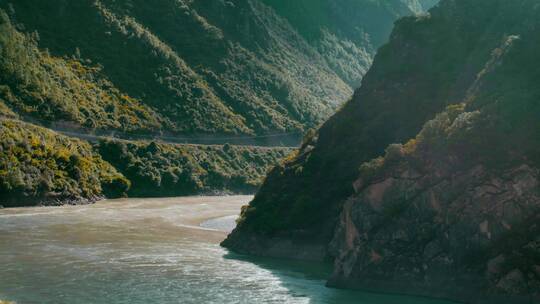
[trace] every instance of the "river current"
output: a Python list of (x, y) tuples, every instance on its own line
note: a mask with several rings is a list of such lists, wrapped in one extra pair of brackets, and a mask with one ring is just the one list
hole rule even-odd
[(331, 269), (326, 265), (267, 259), (254, 259), (233, 254), (220, 247), (219, 243), (234, 226), (234, 220), (241, 206), (251, 200), (250, 196), (231, 196), (227, 197), (196, 197), (161, 199), (130, 199), (103, 201), (93, 205), (43, 208), (0, 209), (0, 300), (14, 301), (18, 304), (98, 304), (197, 303), (312, 303), (345, 304), (349, 303), (368, 304), (443, 304), (448, 302), (419, 298), (373, 294), (324, 288), (324, 279)]

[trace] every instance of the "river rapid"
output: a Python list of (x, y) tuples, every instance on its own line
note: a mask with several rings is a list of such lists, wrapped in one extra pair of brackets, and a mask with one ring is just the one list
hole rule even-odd
[(267, 259), (256, 259), (232, 254), (218, 245), (233, 227), (241, 206), (249, 202), (251, 196), (224, 196), (220, 197), (194, 197), (159, 199), (128, 199), (103, 201), (93, 205), (78, 206), (0, 209), (0, 300), (14, 301), (20, 304), (79, 304), (102, 303), (106, 304), (179, 303), (276, 303), (443, 304), (447, 302), (418, 298), (372, 294), (324, 288), (324, 280), (331, 268), (327, 265)]

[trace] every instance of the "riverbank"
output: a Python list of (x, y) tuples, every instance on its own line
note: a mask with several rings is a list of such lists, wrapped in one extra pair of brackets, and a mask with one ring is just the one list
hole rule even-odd
[(131, 141), (107, 140), (91, 143), (86, 140), (65, 136), (45, 128), (20, 121), (0, 118), (0, 206), (9, 207), (73, 204), (94, 202), (101, 197), (113, 198), (130, 197), (173, 197), (224, 193), (229, 194), (251, 194), (256, 192), (269, 170), (276, 165), (293, 150), (286, 148), (277, 148), (224, 145), (187, 145), (140, 141)]
[[(176, 235), (193, 234), (199, 235), (207, 241), (220, 242), (226, 235), (229, 230), (212, 225), (213, 220), (229, 219), (226, 225), (230, 226), (234, 216), (238, 215), (240, 208), (253, 198), (249, 195), (238, 195), (236, 196), (199, 196), (164, 198), (130, 198), (110, 200), (104, 199), (88, 205), (67, 205), (61, 206), (6, 208), (0, 210), (0, 218), (52, 216), (57, 217), (64, 215), (68, 216), (74, 213), (85, 213), (88, 221), (93, 219), (97, 222), (104, 221), (99, 216), (105, 210), (115, 211), (117, 214), (109, 219), (116, 222), (127, 220), (134, 222), (132, 229), (137, 230), (145, 224), (151, 223), (157, 238), (175, 233)], [(202, 223), (211, 223), (201, 227)], [(143, 235), (149, 232), (140, 231)]]
[(73, 206), (13, 208), (0, 210), (0, 264), (2, 268), (0, 279), (0, 298), (22, 304), (36, 303), (45, 304), (84, 304), (97, 303), (120, 304), (141, 304), (150, 303), (171, 304), (181, 302), (185, 304), (211, 303), (220, 304), (234, 303), (341, 304), (447, 304), (443, 302), (406, 297), (369, 294), (353, 291), (324, 288), (329, 269), (320, 263), (253, 258), (234, 254), (219, 246), (243, 205), (251, 200), (252, 196), (223, 196), (219, 197), (191, 197), (105, 200), (92, 205)]

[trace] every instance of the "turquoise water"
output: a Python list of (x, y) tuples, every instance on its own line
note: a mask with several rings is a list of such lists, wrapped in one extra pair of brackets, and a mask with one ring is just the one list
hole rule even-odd
[(228, 226), (217, 220), (201, 227), (199, 223), (210, 218), (230, 217), (238, 212), (240, 206), (248, 201), (250, 197), (194, 198), (127, 200), (103, 202), (92, 206), (0, 210), (0, 299), (15, 301), (19, 304), (32, 303), (78, 304), (97, 303), (131, 303), (300, 303), (419, 304), (442, 304), (446, 302), (420, 298), (380, 295), (324, 288), (324, 278), (330, 269), (322, 265), (265, 259), (251, 259), (232, 254), (218, 246), (226, 233), (212, 229), (212, 223), (217, 221), (216, 229)]

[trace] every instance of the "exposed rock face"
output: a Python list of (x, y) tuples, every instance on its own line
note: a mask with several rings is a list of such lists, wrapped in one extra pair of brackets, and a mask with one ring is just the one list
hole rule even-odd
[[(538, 90), (531, 84), (539, 78), (538, 69), (522, 69), (520, 62), (535, 62), (531, 49), (540, 43), (533, 33), (539, 31), (538, 22), (531, 22), (530, 15), (520, 10), (528, 7), (538, 9), (531, 2), (521, 0), (519, 4), (501, 5), (500, 9), (509, 14), (517, 6), (527, 27), (517, 26), (513, 28), (520, 35), (508, 35), (496, 49), (468, 90), (463, 104), (450, 106), (426, 124), (417, 137), (402, 145), (389, 145), (385, 157), (376, 159), (362, 165), (359, 177), (353, 184), (356, 193), (349, 198), (342, 211), (330, 249), (335, 258), (335, 270), (328, 284), (388, 292), (407, 293), (453, 299), (470, 303), (537, 303), (540, 299), (540, 278), (537, 273), (537, 266), (540, 261), (540, 165), (538, 161), (540, 126), (532, 117), (538, 115)], [(524, 82), (513, 91), (504, 79), (514, 78)], [(524, 94), (519, 98), (516, 89)]]
[[(540, 241), (540, 122), (539, 91), (540, 66), (533, 64), (539, 60), (540, 7), (536, 1), (446, 0), (433, 9), (430, 17), (410, 18), (399, 21), (389, 44), (381, 49), (370, 72), (350, 103), (304, 143), (297, 156), (272, 173), (252, 204), (244, 209), (242, 222), (223, 245), (257, 254), (275, 237), (288, 238), (297, 245), (297, 252), (301, 252), (307, 243), (327, 245), (326, 256), (334, 259), (335, 267), (328, 285), (382, 292), (401, 293), (453, 299), (467, 303), (540, 303)], [(397, 45), (422, 57), (432, 66), (425, 66), (410, 53), (394, 49)], [(258, 240), (258, 245), (238, 245), (248, 237)], [(394, 67), (396, 63), (408, 64), (404, 57), (420, 66)], [(428, 99), (427, 91), (431, 92), (433, 100)]]
[[(480, 165), (456, 171), (450, 166), (437, 165), (426, 174), (415, 173), (412, 178), (408, 166), (393, 171), (389, 176), (365, 186), (345, 204), (330, 249), (336, 257), (335, 269), (329, 284), (335, 286), (359, 288), (377, 291), (433, 296), (477, 303), (489, 303), (487, 295), (496, 294), (527, 295), (532, 292), (536, 297), (540, 296), (540, 282), (533, 260), (538, 258), (540, 241), (540, 210), (539, 169), (523, 165), (498, 172), (492, 172)], [(524, 303), (528, 303), (528, 297), (523, 297)]]

